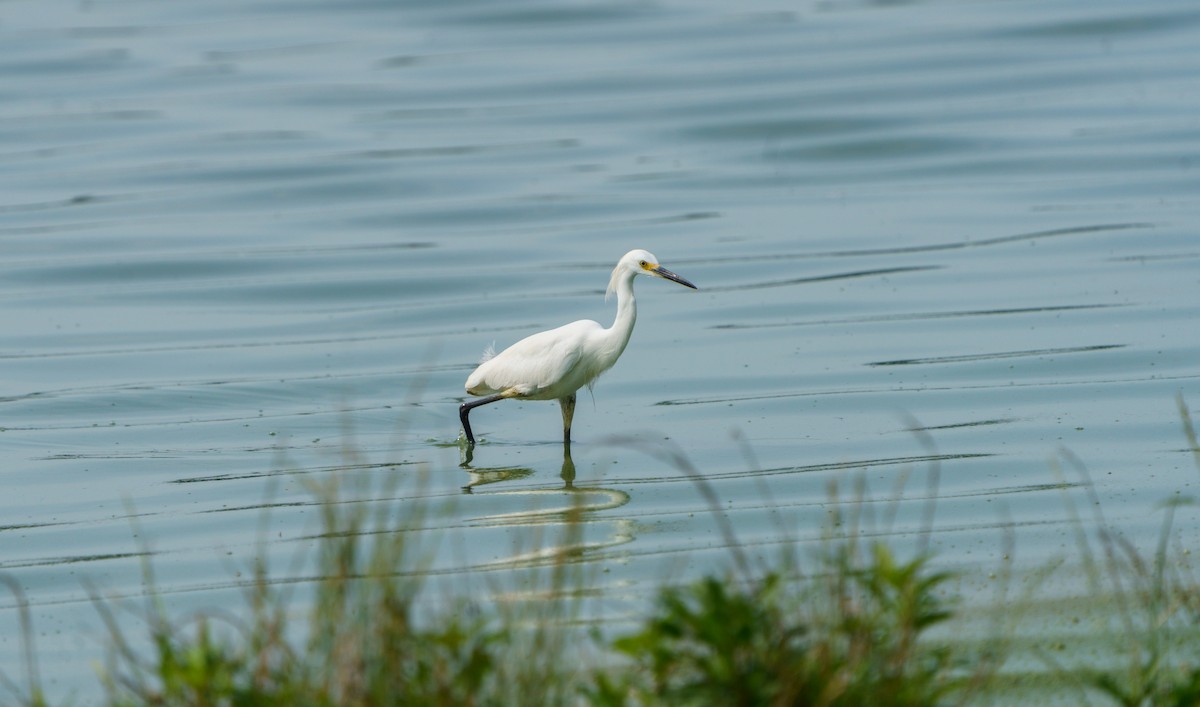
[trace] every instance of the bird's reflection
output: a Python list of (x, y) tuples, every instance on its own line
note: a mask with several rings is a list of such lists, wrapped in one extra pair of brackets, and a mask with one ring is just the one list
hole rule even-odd
[[(475, 487), (497, 482), (513, 480), (527, 477), (534, 473), (533, 469), (526, 467), (472, 467), (474, 445), (467, 445), (462, 453), (460, 467), (470, 474), (470, 482), (462, 487), (463, 493), (472, 493)], [(568, 443), (564, 447), (560, 478), (564, 481), (563, 490), (572, 491), (576, 490), (574, 483), (576, 476), (576, 469)]]
[(564, 445), (564, 456), (562, 464), (560, 476), (564, 483), (563, 490), (575, 490), (574, 483), (576, 472), (575, 466), (570, 453), (570, 446), (569, 441)]
[[(601, 512), (615, 510), (629, 503), (631, 497), (623, 490), (590, 485), (576, 487), (576, 466), (568, 443), (564, 446), (560, 473), (561, 487), (521, 484), (480, 492), (479, 496), (498, 501), (503, 498), (512, 502), (483, 506), (491, 512), (472, 520), (477, 523), (546, 528), (550, 525), (564, 530), (564, 537), (531, 553), (521, 553), (512, 559), (513, 563), (540, 562), (546, 559), (546, 551), (553, 550), (555, 556), (574, 561), (582, 560), (588, 553), (632, 542), (636, 536), (636, 525), (629, 519)], [(461, 465), (471, 476), (470, 482), (462, 488), (463, 494), (473, 494), (476, 486), (525, 477), (534, 471), (526, 468), (476, 468), (471, 466), (472, 455), (466, 454)]]
[(470, 481), (462, 487), (463, 493), (472, 493), (475, 487), (493, 483), (524, 478), (533, 474), (535, 470), (525, 467), (511, 467), (475, 468), (463, 467), (470, 473)]
[[(527, 467), (476, 467), (471, 465), (475, 460), (475, 444), (467, 444), (462, 450), (461, 461), (457, 467), (466, 470), (470, 475), (470, 482), (462, 488), (463, 493), (472, 493), (476, 486), (525, 478), (534, 473), (534, 469)], [(563, 465), (558, 474), (563, 481), (563, 491), (595, 491), (601, 489), (575, 489), (575, 460), (571, 458), (571, 442), (563, 444)]]

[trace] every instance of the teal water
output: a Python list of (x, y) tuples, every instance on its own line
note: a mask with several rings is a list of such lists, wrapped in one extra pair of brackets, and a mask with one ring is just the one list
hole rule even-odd
[[(891, 532), (903, 544), (922, 524), (930, 465), (941, 472), (933, 546), (947, 566), (986, 573), (1001, 561), (1004, 528), (1013, 523), (1019, 560), (1030, 568), (1075, 551), (1065, 494), (1083, 498), (1068, 452), (1086, 464), (1109, 521), (1137, 543), (1158, 532), (1162, 500), (1195, 493), (1199, 477), (1181, 431), (1175, 395), (1200, 406), (1200, 173), (1200, 14), (1190, 2), (641, 3), (71, 2), (14, 0), (0, 14), (0, 484), (0, 568), (28, 593), (51, 694), (92, 695), (104, 637), (86, 587), (129, 598), (142, 592), (139, 556), (152, 551), (159, 584), (178, 611), (228, 604), (268, 525), (267, 552), (281, 569), (308, 543), (316, 515), (307, 483), (340, 474), (395, 483), (398, 513), (429, 498), (446, 507), (427, 526), (457, 539), (434, 568), (459, 575), (501, 574), (535, 539), (553, 538), (559, 509), (586, 502), (585, 551), (609, 622), (635, 618), (666, 569), (674, 579), (724, 566), (729, 556), (704, 498), (660, 452), (680, 450), (709, 481), (741, 542), (767, 557), (786, 539), (817, 539), (828, 514), (828, 484), (865, 475), (873, 498), (890, 499), (896, 479), (911, 474)], [(578, 405), (571, 467), (563, 463), (557, 405), (507, 402), (477, 410), (472, 419), (481, 443), (466, 466), (456, 443), (462, 384), (483, 350), (577, 318), (612, 320), (602, 294), (615, 259), (634, 246), (650, 250), (701, 290), (640, 280), (638, 328), (623, 358)], [(0, 671), (19, 675), (15, 601), (0, 595)], [(1182, 544), (1196, 540), (1196, 515), (1181, 509), (1177, 529)]]

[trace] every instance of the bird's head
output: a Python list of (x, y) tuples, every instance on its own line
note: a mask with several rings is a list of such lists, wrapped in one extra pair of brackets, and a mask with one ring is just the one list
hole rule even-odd
[(693, 283), (661, 266), (657, 258), (646, 250), (636, 249), (630, 251), (621, 258), (613, 272), (607, 294), (613, 293), (621, 277), (632, 277), (638, 275), (649, 275), (669, 280), (693, 289), (697, 289)]

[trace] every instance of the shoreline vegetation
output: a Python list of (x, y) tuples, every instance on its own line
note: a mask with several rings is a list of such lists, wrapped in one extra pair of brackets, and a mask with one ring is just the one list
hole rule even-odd
[[(354, 479), (338, 477), (311, 488), (322, 509), (313, 557), (317, 571), (301, 604), (294, 601), (295, 584), (276, 583), (260, 551), (240, 607), (220, 613), (173, 616), (155, 588), (152, 560), (144, 560), (145, 603), (130, 623), (128, 606), (92, 590), (94, 604), (109, 633), (96, 699), (76, 696), (60, 703), (45, 698), (26, 596), (14, 578), (0, 577), (17, 602), (23, 643), (21, 673), (0, 676), (0, 701), (33, 707), (63, 704), (362, 707), (373, 705), (803, 705), (808, 706), (1021, 704), (1019, 695), (1068, 705), (1200, 705), (1200, 579), (1191, 563), (1189, 537), (1179, 537), (1175, 516), (1195, 501), (1183, 498), (1162, 504), (1162, 527), (1155, 548), (1137, 548), (1107, 523), (1086, 467), (1068, 451), (1061, 454), (1063, 484), (1085, 488), (1089, 512), (1081, 515), (1069, 493), (1064, 495), (1090, 603), (1104, 618), (1079, 651), (1063, 639), (1038, 640), (1037, 610), (1025, 608), (1038, 586), (1013, 599), (1010, 562), (997, 570), (998, 597), (982, 611), (954, 588), (958, 575), (938, 568), (927, 538), (933, 531), (939, 469), (928, 469), (929, 496), (920, 543), (903, 552), (868, 531), (895, 519), (864, 509), (865, 482), (851, 475), (851, 499), (831, 484), (829, 522), (815, 550), (790, 542), (774, 562), (753, 561), (743, 552), (709, 484), (682, 454), (666, 447), (642, 447), (691, 478), (705, 499), (730, 550), (729, 569), (678, 585), (663, 585), (647, 617), (614, 638), (586, 619), (588, 563), (580, 561), (584, 509), (567, 510), (563, 533), (518, 576), (520, 600), (502, 601), (495, 586), (480, 599), (440, 584), (426, 570), (439, 541), (408, 531), (420, 518), (398, 519), (388, 504), (341, 503)], [(1183, 396), (1176, 399), (1188, 449), (1200, 474), (1200, 444)], [(1013, 557), (1012, 534), (1004, 533), (1004, 558)]]

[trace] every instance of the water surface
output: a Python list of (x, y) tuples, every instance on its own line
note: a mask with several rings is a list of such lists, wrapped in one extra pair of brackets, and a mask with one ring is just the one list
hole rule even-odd
[[(1028, 569), (1075, 552), (1066, 494), (1082, 497), (1068, 451), (1086, 465), (1109, 521), (1138, 543), (1157, 533), (1160, 501), (1194, 493), (1199, 476), (1181, 431), (1174, 397), (1200, 402), (1200, 245), (1195, 232), (1200, 144), (1198, 13), (1190, 2), (1038, 2), (584, 3), (68, 2), (10, 1), (0, 25), (0, 96), (0, 474), (0, 568), (28, 592), (51, 694), (94, 695), (92, 668), (104, 640), (87, 588), (130, 597), (141, 594), (140, 557), (151, 552), (159, 584), (179, 612), (229, 603), (260, 545), (280, 568), (311, 542), (316, 510), (308, 482), (343, 475), (391, 483), (398, 514), (433, 499), (442, 510), (420, 522), (456, 538), (434, 569), (464, 577), (499, 576), (537, 538), (545, 542), (578, 498), (587, 506), (583, 551), (603, 601), (596, 617), (615, 627), (637, 616), (666, 568), (675, 580), (726, 566), (730, 556), (702, 494), (661, 452), (680, 450), (708, 480), (742, 544), (767, 557), (786, 540), (814, 541), (829, 516), (829, 484), (866, 476), (871, 498), (887, 502), (899, 477), (911, 475), (890, 533), (902, 545), (921, 529), (929, 495), (923, 473), (939, 470), (934, 545), (940, 562), (983, 578), (1002, 561), (1004, 527), (1015, 526), (1018, 560)], [(570, 465), (564, 465), (556, 405), (504, 402), (472, 416), (481, 443), (466, 467), (456, 442), (463, 381), (483, 350), (577, 318), (612, 319), (602, 294), (615, 259), (634, 246), (650, 250), (701, 290), (639, 280), (639, 325), (621, 362), (579, 401)], [(15, 601), (0, 597), (0, 670), (18, 674)], [(1195, 540), (1195, 514), (1180, 513), (1180, 542)]]

